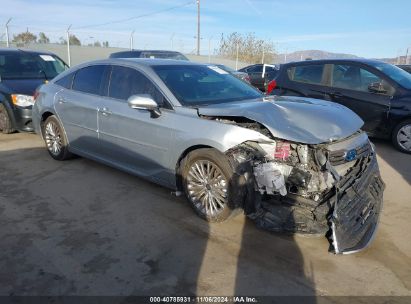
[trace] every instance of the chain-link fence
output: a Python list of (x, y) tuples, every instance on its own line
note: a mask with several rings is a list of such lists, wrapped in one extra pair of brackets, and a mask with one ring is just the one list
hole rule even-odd
[[(111, 53), (121, 51), (127, 50), (126, 48), (106, 47), (88, 46), (84, 46), (70, 45), (71, 66), (73, 66), (87, 61), (108, 58)], [(68, 62), (68, 58), (67, 45), (63, 44), (46, 44), (34, 43), (21, 46), (14, 43), (10, 43), (10, 47), (16, 47), (40, 51), (48, 51), (57, 55), (66, 62)], [(199, 56), (191, 54), (184, 54), (192, 61), (206, 63), (223, 64), (232, 68), (238, 67), (239, 68), (249, 65), (251, 63), (241, 62), (235, 63), (237, 61), (213, 55), (201, 55)], [(6, 43), (0, 41), (0, 47), (6, 47)]]

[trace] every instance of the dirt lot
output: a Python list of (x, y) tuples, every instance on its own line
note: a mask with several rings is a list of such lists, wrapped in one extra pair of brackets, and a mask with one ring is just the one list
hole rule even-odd
[(184, 199), (171, 196), (169, 190), (95, 162), (80, 158), (64, 162), (53, 161), (48, 155), (39, 137), (33, 134), (14, 134), (0, 137), (0, 295), (170, 295), (174, 294), (229, 295), (411, 295), (411, 156), (396, 152), (387, 142), (376, 142), (383, 179), (387, 185), (381, 222), (376, 239), (370, 248), (356, 255), (338, 256), (327, 253), (328, 243), (325, 238), (306, 238), (270, 233), (256, 229), (252, 223), (241, 215), (226, 223), (209, 225), (196, 216)]

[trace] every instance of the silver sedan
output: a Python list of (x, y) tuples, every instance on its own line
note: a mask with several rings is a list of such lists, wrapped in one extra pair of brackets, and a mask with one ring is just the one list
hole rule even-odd
[(36, 131), (42, 136), (51, 157), (57, 160), (67, 160), (74, 154), (96, 160), (171, 188), (185, 195), (196, 212), (207, 221), (218, 222), (227, 219), (234, 210), (240, 208), (261, 227), (273, 231), (283, 231), (327, 235), (335, 253), (355, 252), (367, 246), (375, 232), (381, 208), (384, 185), (381, 180), (373, 147), (365, 133), (361, 131), (362, 121), (358, 116), (343, 106), (319, 100), (293, 97), (266, 97), (257, 90), (217, 66), (169, 60), (145, 59), (110, 59), (82, 64), (63, 73), (38, 90), (33, 113), (33, 121)]

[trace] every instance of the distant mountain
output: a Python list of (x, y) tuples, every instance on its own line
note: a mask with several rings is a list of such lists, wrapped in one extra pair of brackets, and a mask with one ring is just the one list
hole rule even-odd
[(299, 61), (308, 59), (308, 58), (313, 60), (324, 59), (346, 59), (361, 58), (355, 55), (340, 53), (334, 53), (325, 51), (317, 50), (304, 50), (302, 51), (296, 51), (291, 53), (285, 54), (279, 54), (276, 59), (278, 59), (276, 61), (280, 63), (284, 61), (286, 57), (287, 62), (295, 61)]
[[(274, 61), (277, 63), (282, 63), (286, 60), (287, 62), (298, 61), (309, 59), (315, 60), (322, 59), (347, 59), (364, 58), (355, 55), (342, 53), (336, 53), (318, 50), (305, 50), (301, 51), (296, 51), (291, 53), (285, 54), (278, 54)], [(377, 59), (388, 63), (395, 64), (405, 64), (406, 60), (405, 56), (401, 56), (400, 58), (377, 58)]]
[(408, 55), (408, 60), (406, 56), (399, 56), (401, 57), (391, 58), (382, 58), (378, 60), (380, 60), (388, 63), (395, 64), (409, 64), (409, 57)]

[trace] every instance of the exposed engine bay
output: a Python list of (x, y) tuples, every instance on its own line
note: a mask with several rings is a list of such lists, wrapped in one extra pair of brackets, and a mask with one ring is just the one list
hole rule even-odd
[(238, 177), (238, 184), (240, 204), (248, 217), (254, 220), (259, 227), (271, 231), (326, 235), (330, 242), (330, 251), (337, 253), (351, 253), (366, 247), (374, 235), (381, 209), (384, 184), (381, 180), (374, 150), (366, 134), (359, 131), (339, 141), (315, 145), (296, 143), (274, 138), (268, 129), (261, 124), (242, 117), (204, 117), (204, 118), (255, 130), (271, 139), (266, 142), (245, 142), (227, 151), (226, 154)]

